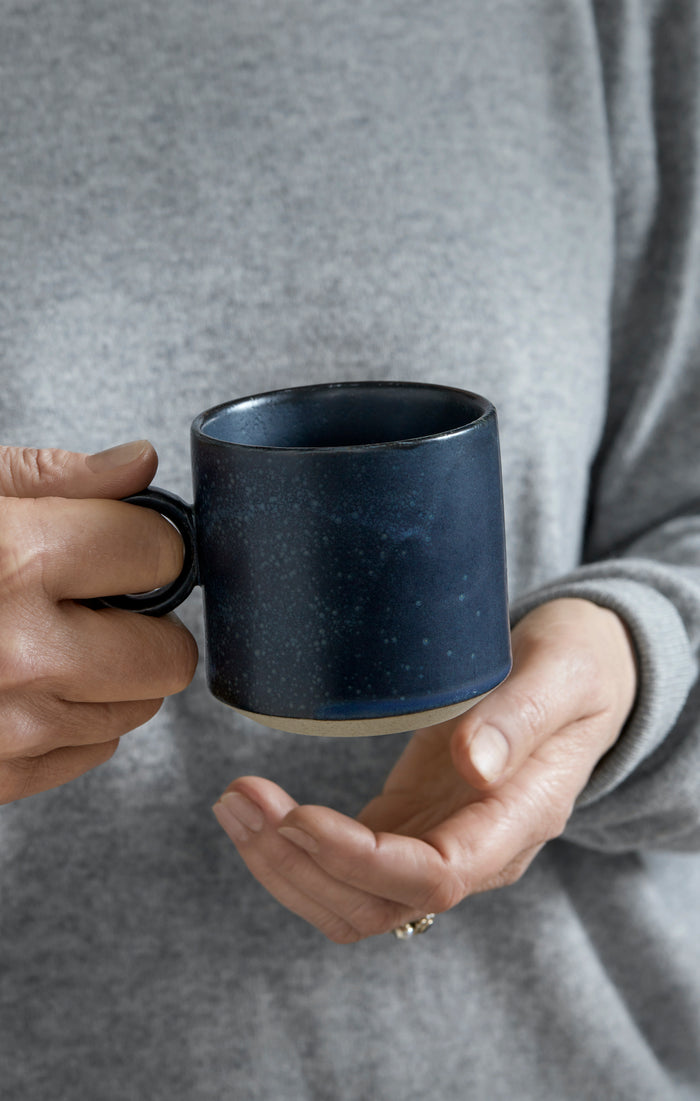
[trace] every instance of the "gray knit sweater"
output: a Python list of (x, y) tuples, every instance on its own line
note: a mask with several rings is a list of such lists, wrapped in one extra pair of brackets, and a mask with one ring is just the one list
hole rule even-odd
[[(158, 482), (189, 497), (188, 423), (199, 410), (231, 397), (278, 386), (339, 379), (402, 378), (442, 382), (482, 392), (497, 405), (501, 427), (513, 617), (552, 595), (579, 594), (616, 609), (630, 624), (641, 661), (640, 699), (619, 742), (597, 769), (562, 839), (548, 844), (518, 884), (464, 901), (414, 943), (382, 937), (341, 949), (281, 908), (250, 878), (208, 809), (228, 782), (244, 772), (270, 776), (301, 801), (325, 802), (351, 814), (376, 793), (405, 736), (332, 743), (272, 732), (243, 720), (209, 697), (201, 675), (144, 728), (126, 737), (110, 763), (65, 787), (0, 809), (0, 1095), (3, 1101), (569, 1101), (664, 1101), (700, 1097), (700, 732), (697, 658), (700, 634), (700, 23), (694, 0), (205, 0), (3, 0), (0, 9), (0, 440), (91, 451), (147, 435), (162, 456)], [(182, 615), (199, 637), (200, 599), (194, 594)]]

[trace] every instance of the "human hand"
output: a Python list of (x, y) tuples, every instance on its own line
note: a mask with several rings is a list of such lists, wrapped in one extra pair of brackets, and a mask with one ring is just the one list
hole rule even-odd
[(117, 500), (147, 486), (156, 470), (157, 458), (151, 444), (143, 441), (91, 456), (53, 450), (0, 447), (0, 803), (6, 803), (64, 783), (105, 761), (114, 753), (121, 735), (152, 718), (165, 696), (185, 688), (195, 671), (198, 648), (188, 631), (174, 617), (159, 619), (110, 608), (92, 609), (79, 601), (121, 593), (149, 591), (173, 581), (182, 568), (183, 542), (172, 526), (155, 512)]
[(235, 780), (214, 811), (253, 875), (287, 908), (303, 917), (336, 943), (349, 943), (390, 930), (427, 913), (447, 911), (469, 895), (516, 882), (548, 839), (560, 835), (596, 763), (613, 746), (632, 708), (636, 691), (636, 665), (628, 632), (616, 614), (585, 600), (565, 599), (543, 604), (525, 617), (513, 631), (513, 671), (507, 680), (459, 719), (417, 732), (389, 775), (383, 791), (354, 819), (322, 806), (300, 806), (277, 785), (256, 776)]

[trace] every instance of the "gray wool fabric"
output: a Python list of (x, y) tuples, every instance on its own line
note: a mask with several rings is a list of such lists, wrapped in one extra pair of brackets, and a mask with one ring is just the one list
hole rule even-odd
[[(580, 595), (617, 610), (632, 630), (641, 671), (638, 704), (617, 744), (596, 769), (561, 839), (548, 844), (516, 885), (467, 899), (408, 945), (383, 936), (340, 948), (279, 906), (248, 874), (209, 808), (238, 774), (268, 775), (297, 798), (354, 813), (377, 792), (405, 736), (330, 742), (271, 732), (239, 717), (209, 696), (202, 672), (145, 727), (125, 737), (111, 762), (66, 786), (0, 809), (0, 1095), (3, 1101), (426, 1101), (667, 1101), (700, 1097), (700, 734), (697, 659), (700, 640), (700, 16), (692, 0), (373, 0), (206, 0), (5, 0), (0, 6), (0, 440), (89, 451), (148, 436), (160, 454), (158, 483), (189, 498), (188, 424), (196, 413), (226, 399), (280, 386), (346, 379), (413, 379), (458, 385), (487, 395), (499, 409), (513, 620), (551, 596)], [(202, 645), (200, 600), (195, 592), (181, 614)]]

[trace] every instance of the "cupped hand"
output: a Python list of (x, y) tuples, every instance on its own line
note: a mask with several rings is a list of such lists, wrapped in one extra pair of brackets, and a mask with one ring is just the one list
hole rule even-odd
[(354, 819), (322, 806), (300, 806), (277, 785), (259, 777), (239, 777), (215, 806), (215, 813), (253, 875), (287, 908), (306, 919), (335, 943), (350, 943), (385, 932), (426, 914), (444, 912), (472, 894), (515, 883), (547, 841), (560, 835), (596, 764), (615, 743), (633, 706), (636, 690), (636, 663), (628, 631), (615, 613), (582, 599), (564, 599), (543, 604), (522, 619), (513, 632), (513, 671), (506, 681), (459, 719), (416, 732), (389, 775), (382, 792)]
[(140, 441), (91, 456), (56, 450), (0, 447), (0, 803), (6, 803), (64, 783), (111, 757), (121, 736), (154, 716), (164, 697), (185, 687), (193, 675), (197, 660), (196, 643), (175, 617), (160, 620), (117, 609), (88, 607), (83, 601), (116, 594), (148, 591), (173, 581), (182, 567), (183, 542), (170, 524), (154, 512), (118, 500), (145, 487), (155, 472), (158, 457), (149, 443)]

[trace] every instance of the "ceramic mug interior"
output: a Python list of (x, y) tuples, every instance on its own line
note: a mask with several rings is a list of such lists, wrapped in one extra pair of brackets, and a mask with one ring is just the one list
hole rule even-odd
[(476, 395), (445, 387), (434, 387), (427, 384), (393, 384), (350, 383), (296, 388), (250, 397), (227, 403), (201, 415), (195, 422), (195, 430), (210, 439), (242, 446), (275, 448), (316, 449), (378, 446), (451, 433), (475, 422), (489, 410), (489, 403)]

